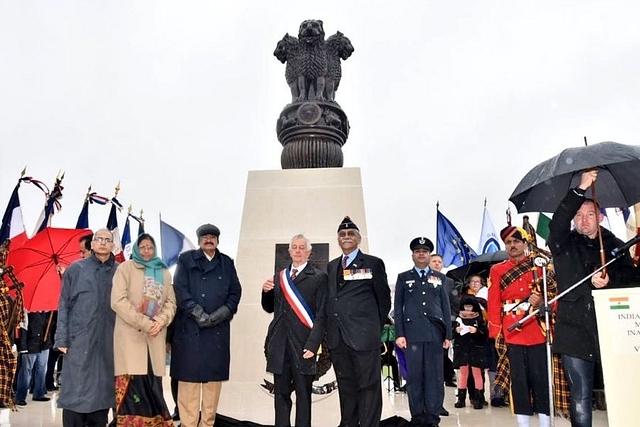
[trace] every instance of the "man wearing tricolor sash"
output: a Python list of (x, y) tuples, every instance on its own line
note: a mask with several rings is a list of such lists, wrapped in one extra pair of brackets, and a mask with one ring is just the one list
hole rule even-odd
[(287, 268), (282, 270), (263, 284), (261, 302), (263, 309), (275, 315), (269, 326), (266, 345), (267, 371), (274, 374), (274, 383), (275, 427), (291, 427), (290, 415), (292, 407), (291, 392), (295, 390), (296, 396), (295, 427), (311, 427), (311, 399), (312, 385), (316, 372), (316, 358), (325, 330), (325, 309), (327, 286), (327, 274), (316, 268), (308, 262), (312, 247), (309, 240), (301, 234), (292, 237), (288, 251), (293, 263)]

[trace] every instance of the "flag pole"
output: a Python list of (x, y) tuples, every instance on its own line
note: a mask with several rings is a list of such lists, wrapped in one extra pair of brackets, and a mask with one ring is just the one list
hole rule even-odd
[(439, 200), (437, 200), (436, 203), (436, 253), (438, 253), (437, 243), (438, 241), (438, 220), (439, 204)]

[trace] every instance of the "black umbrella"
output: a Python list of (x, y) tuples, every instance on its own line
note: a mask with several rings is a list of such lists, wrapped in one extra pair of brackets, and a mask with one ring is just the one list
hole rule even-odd
[[(595, 183), (599, 204), (603, 207), (629, 207), (640, 201), (640, 146), (620, 144), (613, 142), (602, 142), (592, 145), (565, 149), (559, 154), (537, 165), (525, 175), (509, 198), (519, 212), (554, 212), (570, 188), (576, 187), (580, 181), (582, 170), (598, 168), (598, 178)], [(592, 197), (590, 188), (585, 196)]]
[(474, 275), (478, 275), (486, 279), (488, 276), (491, 266), (504, 260), (508, 259), (508, 255), (506, 251), (499, 250), (495, 252), (482, 254), (475, 258), (470, 262), (454, 269), (450, 270), (446, 273), (446, 276), (451, 278), (456, 282), (464, 282), (466, 278)]

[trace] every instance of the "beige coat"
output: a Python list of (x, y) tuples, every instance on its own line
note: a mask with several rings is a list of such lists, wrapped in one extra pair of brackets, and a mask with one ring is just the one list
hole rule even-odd
[(136, 308), (142, 299), (144, 280), (144, 266), (130, 260), (119, 265), (114, 277), (111, 298), (111, 306), (116, 314), (116, 319), (114, 333), (114, 363), (116, 376), (125, 374), (136, 375), (147, 375), (148, 359), (149, 354), (152, 364), (154, 375), (161, 376), (165, 375), (166, 355), (166, 337), (167, 327), (172, 321), (176, 311), (176, 301), (171, 276), (168, 270), (164, 270), (164, 290), (160, 305), (160, 310), (154, 320), (162, 326), (161, 332), (153, 338), (148, 333), (152, 325), (151, 319)]

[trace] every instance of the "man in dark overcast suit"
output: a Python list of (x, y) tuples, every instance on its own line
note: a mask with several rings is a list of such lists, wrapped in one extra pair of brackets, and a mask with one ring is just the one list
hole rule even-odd
[(328, 344), (338, 384), (341, 415), (340, 427), (375, 427), (379, 425), (382, 408), (381, 372), (380, 346), (382, 329), (391, 307), (390, 292), (384, 262), (379, 258), (362, 253), (358, 247), (361, 241), (361, 237), (358, 227), (346, 216), (338, 227), (338, 243), (344, 254), (328, 264), (327, 335)]
[(292, 264), (265, 282), (262, 289), (261, 302), (263, 309), (275, 315), (269, 326), (266, 346), (267, 364), (267, 371), (274, 374), (275, 427), (287, 427), (292, 425), (290, 419), (292, 406), (291, 393), (295, 389), (296, 398), (295, 427), (311, 427), (311, 403), (312, 385), (316, 372), (316, 355), (324, 335), (327, 274), (308, 263), (312, 248), (308, 239), (300, 234), (292, 238), (288, 251), (292, 260)]

